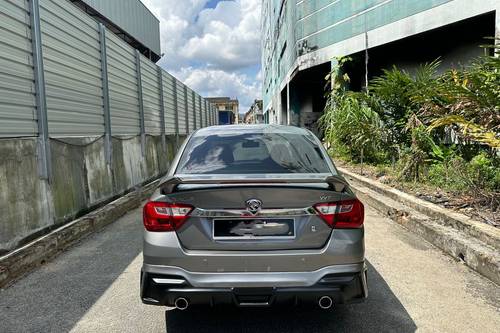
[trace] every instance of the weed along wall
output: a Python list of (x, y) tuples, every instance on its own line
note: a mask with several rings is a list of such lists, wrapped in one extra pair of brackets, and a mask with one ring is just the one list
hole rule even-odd
[(0, 40), (0, 254), (8, 252), (32, 239), (97, 207), (165, 173), (179, 145), (188, 134), (199, 128), (216, 124), (215, 108), (198, 94), (145, 57), (68, 0), (38, 0), (22, 1), (0, 0), (0, 29), (7, 37)]

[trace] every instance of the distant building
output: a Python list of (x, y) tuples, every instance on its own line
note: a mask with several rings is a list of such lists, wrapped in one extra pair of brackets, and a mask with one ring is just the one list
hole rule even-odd
[(220, 125), (239, 124), (239, 103), (238, 99), (232, 99), (229, 97), (210, 97), (206, 99), (210, 102), (210, 103), (214, 105), (216, 110), (218, 114), (218, 124)]
[(351, 89), (360, 90), (364, 88), (366, 79), (380, 75), (383, 69), (390, 68), (395, 65), (411, 72), (419, 64), (441, 58), (443, 69), (467, 63), (484, 52), (480, 45), (492, 43), (484, 37), (500, 37), (500, 0), (494, 0), (339, 0), (262, 0), (262, 55), (264, 120), (269, 123), (287, 124), (309, 128), (314, 131), (325, 104), (325, 79), (338, 57), (352, 56), (352, 65), (348, 72), (351, 79)]
[(245, 113), (244, 118), (243, 120), (245, 124), (260, 124), (264, 122), (263, 115), (263, 111), (262, 107), (263, 105), (263, 101), (261, 100), (255, 100), (248, 111)]

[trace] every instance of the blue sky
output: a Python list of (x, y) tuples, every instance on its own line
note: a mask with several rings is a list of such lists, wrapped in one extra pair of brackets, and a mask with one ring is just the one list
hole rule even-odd
[(227, 96), (240, 99), (240, 113), (246, 112), (254, 99), (261, 98), (260, 65), (260, 12), (261, 0), (142, 0), (145, 4), (160, 20), (160, 29), (163, 58), (157, 63), (203, 96)]
[(205, 6), (205, 8), (215, 8), (218, 2), (223, 1), (221, 0), (210, 0)]

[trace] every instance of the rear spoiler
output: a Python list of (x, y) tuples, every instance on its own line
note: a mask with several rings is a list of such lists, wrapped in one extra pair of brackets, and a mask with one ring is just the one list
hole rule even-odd
[(337, 192), (343, 192), (348, 185), (346, 180), (339, 176), (328, 176), (324, 178), (253, 178), (249, 179), (205, 178), (185, 178), (173, 176), (164, 179), (159, 185), (161, 193), (165, 195), (173, 193), (178, 185), (185, 184), (201, 185), (205, 184), (212, 185), (218, 185), (216, 184), (225, 185), (232, 184), (236, 185), (259, 184), (300, 184), (325, 183), (329, 185), (329, 188)]

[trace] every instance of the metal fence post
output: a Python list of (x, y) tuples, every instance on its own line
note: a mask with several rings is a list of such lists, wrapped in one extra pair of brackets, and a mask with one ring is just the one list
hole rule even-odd
[(136, 72), (137, 76), (138, 94), (139, 107), (140, 125), (141, 147), (141, 153), (144, 158), (145, 152), (145, 130), (144, 113), (144, 109), (142, 89), (141, 65), (140, 53), (137, 49), (135, 52), (136, 60)]
[(112, 164), (112, 141), (111, 124), (110, 111), (109, 96), (108, 73), (107, 62), (106, 39), (106, 30), (105, 26), (101, 23), (99, 23), (101, 60), (101, 74), (102, 84), (103, 100), (104, 122), (105, 135), (104, 138), (105, 156), (107, 164), (111, 166)]
[(205, 107), (206, 121), (207, 126), (210, 126), (210, 121), (211, 123), (210, 116), (208, 106), (207, 100), (205, 99), (203, 99)]
[(208, 126), (210, 126), (210, 118), (209, 113), (208, 104), (206, 99), (203, 99), (205, 107), (204, 110), (205, 108), (206, 124)]
[(187, 88), (184, 84), (184, 91), (185, 107), (185, 111), (186, 129), (186, 133), (188, 136), (189, 132), (189, 118), (188, 105), (187, 92)]
[(166, 147), (165, 128), (165, 110), (164, 106), (163, 85), (163, 79), (162, 70), (158, 65), (157, 69), (159, 86), (160, 98), (160, 115), (161, 137), (161, 143), (163, 152), (166, 153), (167, 151)]
[(194, 126), (193, 130), (196, 130), (198, 128), (197, 125), (196, 107), (195, 98), (195, 93), (193, 90), (191, 93), (192, 104), (193, 106), (193, 120)]
[(204, 100), (205, 107), (206, 121), (206, 125), (209, 126), (211, 125), (210, 115), (209, 111), (208, 102), (205, 98)]
[(52, 177), (51, 162), (51, 155), (48, 124), (46, 96), (42, 48), (42, 42), (40, 21), (39, 4), (39, 0), (30, 0), (30, 22), (31, 28), (34, 74), (35, 91), (38, 134), (37, 142), (38, 158), (38, 168), (40, 177), (46, 179), (50, 182)]
[[(202, 106), (201, 97), (199, 94), (197, 97), (199, 104), (200, 107), (199, 112), (199, 120), (200, 128), (204, 127), (203, 122), (203, 110)], [(195, 97), (196, 99), (196, 96)]]
[(177, 89), (177, 80), (173, 78), (173, 93), (174, 113), (174, 119), (175, 129), (176, 145), (177, 149), (179, 146), (179, 120), (178, 116), (179, 112), (178, 108)]

